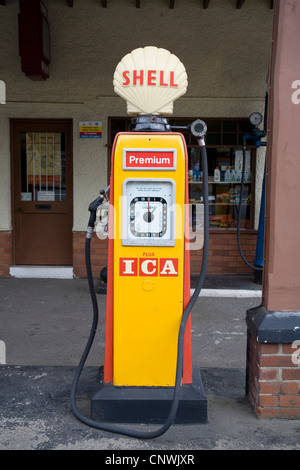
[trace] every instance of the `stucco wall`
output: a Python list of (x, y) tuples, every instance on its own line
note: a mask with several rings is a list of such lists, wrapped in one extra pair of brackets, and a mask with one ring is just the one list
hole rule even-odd
[[(22, 73), (18, 49), (18, 25), (17, 20), (19, 5), (18, 0), (9, 0), (6, 7), (0, 5), (0, 79), (6, 82), (6, 104), (0, 105), (0, 230), (9, 230), (11, 226), (10, 187), (10, 148), (9, 119), (18, 117), (35, 118), (73, 118), (74, 186), (74, 230), (85, 230), (87, 219), (87, 207), (90, 200), (94, 199), (100, 188), (106, 187), (107, 163), (107, 116), (126, 115), (125, 102), (113, 92), (112, 78), (116, 65), (123, 56), (135, 48), (150, 45), (166, 48), (179, 57), (186, 67), (189, 83), (187, 94), (175, 103), (173, 115), (208, 117), (247, 117), (255, 110), (263, 113), (270, 53), (272, 21), (272, 11), (267, 0), (248, 0), (240, 10), (235, 9), (235, 0), (211, 0), (208, 10), (203, 10), (200, 0), (177, 0), (175, 9), (169, 9), (167, 0), (141, 0), (141, 8), (136, 8), (133, 0), (108, 0), (108, 8), (102, 8), (100, 0), (74, 0), (74, 8), (68, 8), (66, 0), (42, 0), (48, 9), (51, 32), (51, 52), (52, 56), (50, 78), (44, 82), (33, 82)], [(83, 120), (100, 120), (103, 124), (103, 139), (78, 139), (78, 122)], [(263, 155), (257, 168), (262, 166)], [(260, 178), (257, 193), (259, 199)]]

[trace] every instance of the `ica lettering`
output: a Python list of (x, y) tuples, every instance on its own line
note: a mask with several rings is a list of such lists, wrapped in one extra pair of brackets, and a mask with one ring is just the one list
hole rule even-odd
[(148, 277), (178, 277), (178, 258), (152, 258), (145, 257), (141, 258), (119, 258), (119, 276), (143, 277), (147, 276)]

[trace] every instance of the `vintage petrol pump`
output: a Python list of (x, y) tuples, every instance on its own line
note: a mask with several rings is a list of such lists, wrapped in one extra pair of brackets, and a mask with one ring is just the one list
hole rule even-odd
[[(190, 276), (189, 253), (191, 242), (189, 233), (188, 186), (188, 155), (183, 135), (171, 126), (162, 114), (171, 114), (174, 100), (186, 91), (187, 79), (184, 67), (177, 57), (162, 49), (147, 47), (131, 52), (119, 63), (114, 76), (115, 91), (127, 100), (127, 112), (134, 115), (130, 131), (117, 134), (113, 145), (109, 194), (109, 237), (105, 353), (104, 368), (97, 390), (91, 400), (91, 418), (83, 418), (75, 405), (75, 389), (92, 340), (88, 344), (74, 380), (71, 395), (72, 408), (77, 417), (93, 427), (136, 437), (151, 438), (163, 434), (173, 422), (192, 423), (207, 422), (206, 399), (199, 369), (192, 367), (191, 326), (190, 312), (197, 299), (204, 279), (207, 260), (208, 222), (204, 228), (204, 248), (202, 269), (198, 285), (191, 299), (190, 292)], [(91, 215), (87, 235), (87, 266), (91, 293), (95, 312), (98, 306), (90, 270), (89, 245), (94, 226), (96, 210), (107, 196), (104, 192), (90, 206)], [(204, 139), (206, 124), (198, 119), (188, 128), (198, 137), (202, 158), (204, 185), (204, 201), (207, 201), (207, 166)], [(102, 421), (118, 422), (165, 423), (158, 431), (145, 432), (133, 431)], [(97, 326), (96, 319), (91, 330), (93, 336)], [(207, 206), (203, 216), (208, 218)]]

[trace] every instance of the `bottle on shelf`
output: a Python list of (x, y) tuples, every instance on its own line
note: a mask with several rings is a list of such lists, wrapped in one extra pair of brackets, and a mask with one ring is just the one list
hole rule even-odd
[(241, 182), (242, 174), (242, 172), (240, 171), (236, 171), (236, 182)]
[(229, 167), (228, 166), (225, 172), (225, 180), (226, 182), (230, 182), (231, 180), (231, 172)]
[(218, 167), (216, 167), (214, 171), (214, 182), (220, 182), (220, 171)]
[(199, 182), (200, 180), (200, 163), (198, 162), (194, 165), (193, 174), (193, 181), (195, 182)]
[(245, 182), (251, 182), (252, 178), (251, 170), (250, 169), (246, 169), (248, 170), (245, 170), (245, 178), (244, 176)]

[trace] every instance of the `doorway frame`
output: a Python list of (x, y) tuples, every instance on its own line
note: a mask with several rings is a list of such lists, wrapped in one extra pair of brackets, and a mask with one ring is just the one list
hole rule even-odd
[[(70, 266), (73, 266), (73, 237), (72, 232), (74, 212), (73, 183), (73, 118), (10, 118), (10, 161), (11, 179), (10, 177), (11, 185), (11, 260), (12, 266), (16, 265), (15, 238), (16, 234), (15, 225), (16, 223), (14, 209), (15, 205), (16, 183), (16, 166), (14, 165), (16, 156), (15, 152), (14, 137), (16, 126), (20, 124), (28, 124), (29, 126), (36, 127), (36, 132), (40, 132), (47, 131), (46, 126), (50, 123), (58, 126), (62, 125), (68, 128), (69, 139), (66, 139), (66, 151), (69, 156), (69, 163), (67, 171), (68, 179), (69, 183), (67, 197), (71, 199), (70, 203), (71, 211), (71, 229), (70, 234), (71, 256), (71, 262)], [(27, 265), (31, 267), (35, 265)]]

